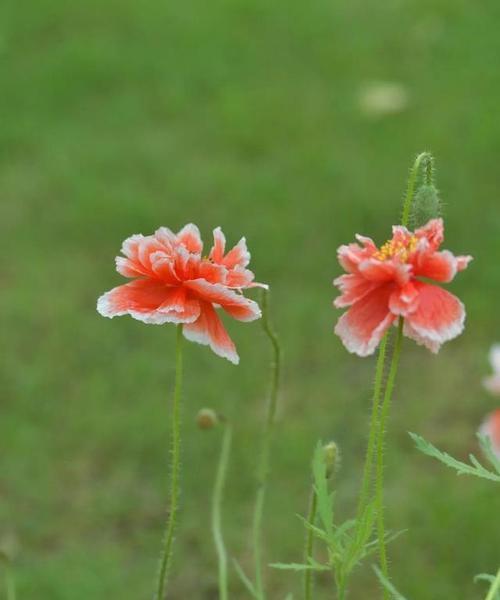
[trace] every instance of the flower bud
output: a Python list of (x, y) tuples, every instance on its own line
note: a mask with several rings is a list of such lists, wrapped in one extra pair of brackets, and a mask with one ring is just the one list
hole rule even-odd
[(426, 185), (421, 186), (417, 191), (413, 203), (411, 217), (411, 224), (414, 230), (415, 229), (427, 223), (432, 219), (442, 216), (442, 205), (436, 189), (433, 185)]
[(204, 408), (199, 411), (197, 415), (196, 420), (198, 427), (202, 430), (206, 430), (211, 429), (217, 425), (219, 421), (218, 417), (215, 411), (208, 408)]
[(340, 455), (338, 445), (332, 441), (327, 444), (323, 446), (323, 450), (326, 469), (326, 475), (328, 479), (338, 470), (340, 463)]

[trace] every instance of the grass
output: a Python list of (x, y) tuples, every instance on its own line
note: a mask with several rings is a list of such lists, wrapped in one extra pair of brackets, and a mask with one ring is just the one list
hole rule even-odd
[[(167, 486), (168, 398), (173, 388), (174, 328), (147, 327), (130, 319), (104, 320), (95, 313), (96, 297), (120, 281), (112, 262), (124, 238), (134, 232), (150, 233), (161, 224), (176, 228), (191, 220), (199, 224), (205, 237), (220, 224), (232, 242), (245, 233), (258, 279), (272, 283), (274, 316), (286, 354), (285, 384), (273, 454), (273, 480), (266, 517), (268, 562), (300, 559), (303, 530), (294, 513), (307, 511), (310, 456), (318, 438), (337, 440), (344, 460), (338, 479), (340, 505), (351, 515), (360, 480), (368, 418), (373, 361), (350, 357), (333, 334), (332, 278), (340, 273), (334, 250), (359, 230), (383, 242), (398, 215), (408, 167), (417, 151), (432, 149), (438, 160), (438, 182), (447, 206), (447, 248), (475, 255), (476, 261), (451, 287), (468, 304), (467, 332), (435, 357), (405, 342), (390, 428), (387, 479), (388, 527), (410, 530), (391, 546), (392, 568), (405, 596), (422, 600), (482, 597), (473, 575), (497, 570), (500, 533), (492, 526), (499, 493), (487, 483), (458, 478), (416, 452), (406, 432), (412, 429), (459, 458), (476, 449), (474, 431), (495, 402), (481, 390), (488, 346), (500, 336), (498, 246), (498, 101), (499, 5), (491, 0), (476, 6), (461, 0), (392, 0), (384, 4), (242, 0), (164, 2), (27, 0), (20, 5), (11, 1), (0, 8), (0, 162), (2, 265), (0, 320), (3, 342), (1, 414), (0, 544), (14, 551), (21, 599), (149, 599), (153, 588)], [(224, 525), (231, 554), (250, 568), (250, 518), (254, 494), (255, 442), (267, 389), (268, 345), (257, 324), (228, 324), (243, 359), (238, 369), (194, 344), (186, 347), (184, 490), (178, 550), (173, 569), (174, 600), (217, 598), (208, 504), (219, 443), (216, 433), (200, 434), (193, 423), (198, 408), (210, 406), (238, 422), (228, 484)], [(400, 81), (407, 87), (411, 101), (406, 111), (383, 118), (369, 119), (358, 110), (358, 91), (370, 80)], [(300, 578), (270, 571), (268, 578), (273, 600), (300, 588)], [(360, 576), (352, 598), (371, 595), (378, 584), (369, 567)], [(332, 597), (328, 579), (318, 581), (318, 599)], [(233, 574), (230, 594), (234, 600), (247, 597)]]

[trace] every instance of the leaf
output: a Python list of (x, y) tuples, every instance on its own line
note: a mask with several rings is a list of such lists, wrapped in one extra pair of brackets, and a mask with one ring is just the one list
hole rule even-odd
[(324, 452), (322, 443), (318, 441), (314, 454), (312, 466), (313, 470), (314, 486), (317, 499), (318, 512), (328, 537), (333, 536), (333, 507), (334, 495), (329, 492), (327, 474), (327, 465), (326, 467)]
[(329, 571), (331, 567), (315, 562), (312, 564), (290, 563), (273, 563), (269, 565), (270, 567), (281, 570), (288, 570), (299, 571), (301, 572), (310, 570), (313, 571)]
[[(483, 573), (478, 575), (474, 577), (474, 582), (481, 581), (485, 581), (489, 583), (490, 590), (487, 599), (490, 600), (500, 600), (500, 590), (496, 592), (495, 596), (491, 596), (493, 591), (493, 587), (497, 581), (496, 577), (492, 575)], [(500, 577), (500, 570), (498, 575)]]
[(393, 600), (406, 600), (406, 598), (399, 593), (394, 586), (382, 573), (376, 566), (372, 566), (379, 580), (382, 585), (392, 596)]
[(487, 436), (481, 434), (477, 434), (478, 440), (479, 438), (480, 445), (486, 457), (493, 466), (500, 475), (500, 460), (493, 451), (492, 446), (491, 438)]
[(320, 539), (326, 542), (328, 538), (328, 537), (325, 531), (312, 524), (305, 518), (299, 514), (297, 515), (296, 515), (301, 521), (306, 528), (310, 530)]
[(236, 560), (237, 559), (233, 559), (233, 563), (239, 577), (242, 582), (247, 590), (252, 596), (256, 600), (260, 600), (259, 595), (253, 584), (248, 577), (244, 572), (242, 568)]
[(488, 470), (480, 463), (474, 455), (470, 455), (471, 465), (457, 460), (448, 454), (439, 450), (420, 436), (410, 432), (409, 434), (415, 442), (417, 449), (425, 454), (438, 460), (447, 466), (457, 471), (457, 474), (462, 475), (462, 474), (471, 475), (497, 482), (500, 482), (500, 473), (498, 474)]

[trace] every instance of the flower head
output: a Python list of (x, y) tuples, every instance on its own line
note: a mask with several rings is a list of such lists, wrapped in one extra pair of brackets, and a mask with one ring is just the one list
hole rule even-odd
[(483, 384), (488, 391), (495, 395), (500, 395), (500, 344), (494, 344), (491, 349), (489, 356), (491, 365), (494, 373), (483, 380)]
[(172, 323), (183, 324), (183, 335), (191, 341), (210, 346), (215, 353), (236, 364), (240, 361), (234, 345), (216, 312), (217, 307), (239, 321), (252, 321), (262, 316), (258, 304), (243, 295), (242, 290), (257, 286), (268, 287), (254, 282), (254, 275), (247, 267), (251, 260), (244, 237), (226, 254), (224, 234), (220, 228), (214, 229), (214, 244), (207, 257), (202, 255), (203, 246), (198, 228), (189, 223), (176, 234), (163, 226), (151, 236), (134, 235), (124, 241), (121, 251), (123, 255), (116, 258), (116, 269), (122, 275), (133, 280), (107, 292), (98, 299), (97, 309), (100, 314), (110, 318), (127, 314), (145, 323), (154, 324)]
[(413, 233), (403, 226), (393, 226), (393, 237), (379, 248), (370, 238), (357, 235), (358, 243), (341, 246), (338, 251), (338, 260), (347, 273), (333, 281), (342, 294), (333, 303), (338, 308), (351, 307), (338, 321), (335, 330), (348, 350), (361, 356), (367, 356), (374, 352), (388, 328), (400, 317), (404, 317), (404, 334), (436, 353), (443, 343), (459, 335), (463, 329), (465, 317), (465, 307), (455, 296), (440, 287), (427, 283), (422, 278), (444, 283), (452, 281), (458, 271), (465, 269), (472, 258), (468, 256), (455, 256), (447, 250), (439, 251), (444, 238), (443, 219), (434, 219)]
[(488, 415), (479, 430), (480, 434), (488, 438), (491, 444), (491, 447), (495, 455), (500, 459), (500, 409), (496, 409), (495, 411)]

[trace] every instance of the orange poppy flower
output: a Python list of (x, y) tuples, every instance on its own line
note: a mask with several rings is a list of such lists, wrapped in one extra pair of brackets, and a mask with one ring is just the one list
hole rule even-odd
[(163, 226), (151, 236), (134, 235), (125, 240), (121, 249), (123, 256), (116, 257), (116, 269), (122, 276), (133, 279), (129, 283), (119, 286), (98, 298), (97, 309), (101, 315), (111, 318), (127, 314), (145, 323), (152, 324), (174, 323), (183, 325), (184, 336), (189, 340), (209, 346), (217, 354), (236, 364), (240, 361), (236, 349), (216, 311), (218, 307), (239, 321), (253, 321), (261, 316), (260, 308), (256, 302), (245, 297), (241, 290), (258, 286), (268, 287), (254, 282), (254, 274), (247, 268), (250, 258), (245, 239), (241, 239), (235, 247), (225, 254), (225, 237), (220, 227), (214, 230), (214, 244), (207, 257), (202, 256), (203, 246), (198, 228), (189, 223), (176, 234)]
[(455, 296), (440, 287), (427, 283), (422, 278), (444, 283), (452, 281), (458, 271), (465, 269), (472, 258), (468, 256), (454, 256), (451, 252), (438, 250), (444, 240), (442, 219), (434, 219), (413, 233), (401, 226), (393, 226), (393, 237), (379, 249), (370, 238), (357, 235), (358, 244), (342, 245), (338, 251), (338, 258), (341, 265), (348, 273), (337, 278), (334, 283), (342, 293), (333, 304), (338, 308), (351, 307), (338, 321), (335, 330), (348, 350), (360, 356), (366, 356), (373, 353), (387, 330), (400, 316), (404, 317), (404, 334), (436, 353), (443, 343), (458, 336), (463, 330), (465, 318), (465, 307)]

